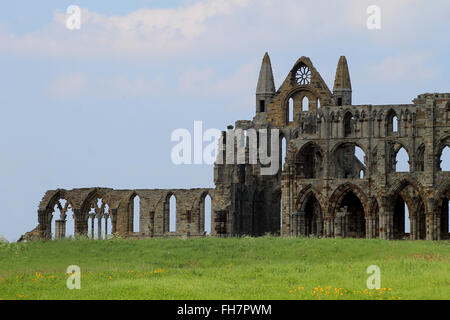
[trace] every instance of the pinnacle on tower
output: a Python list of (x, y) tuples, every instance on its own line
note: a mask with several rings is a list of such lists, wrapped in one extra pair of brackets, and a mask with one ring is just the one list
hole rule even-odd
[(256, 92), (256, 103), (257, 113), (264, 112), (266, 111), (266, 106), (269, 100), (274, 96), (275, 92), (275, 87), (274, 80), (270, 58), (267, 52), (266, 52), (263, 59), (259, 75), (257, 87)]
[(333, 91), (334, 96), (337, 106), (344, 105), (351, 105), (352, 101), (352, 90), (350, 76), (347, 61), (345, 56), (341, 56), (338, 63), (336, 73)]

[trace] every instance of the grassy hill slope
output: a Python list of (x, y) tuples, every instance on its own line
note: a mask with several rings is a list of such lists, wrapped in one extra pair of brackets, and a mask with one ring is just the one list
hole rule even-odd
[[(26, 243), (0, 244), (0, 299), (450, 299), (450, 242), (361, 240), (353, 239), (302, 239), (263, 237), (264, 238), (200, 239), (98, 240), (72, 240)], [(66, 286), (67, 275), (66, 270), (69, 265), (78, 265), (81, 269), (81, 290), (69, 290)], [(371, 265), (377, 265), (381, 271), (381, 290), (368, 290), (365, 283), (370, 275), (365, 270)]]

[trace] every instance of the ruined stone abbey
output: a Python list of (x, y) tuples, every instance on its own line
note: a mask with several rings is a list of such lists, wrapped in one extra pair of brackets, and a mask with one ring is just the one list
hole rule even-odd
[[(98, 187), (68, 190), (59, 189), (46, 192), (38, 208), (38, 227), (23, 236), (21, 240), (63, 238), (68, 233), (66, 221), (73, 218), (74, 226), (73, 234), (91, 236), (104, 237), (113, 234), (123, 237), (167, 237), (172, 236), (201, 237), (206, 235), (205, 198), (211, 197), (210, 236), (218, 237), (275, 235), (290, 236), (340, 237), (425, 240), (449, 239), (450, 172), (441, 170), (441, 158), (443, 149), (450, 146), (450, 93), (428, 93), (417, 96), (411, 104), (393, 105), (353, 105), (351, 81), (346, 58), (341, 56), (338, 63), (332, 92), (308, 58), (302, 56), (295, 64), (277, 91), (275, 87), (270, 59), (266, 53), (263, 60), (256, 91), (256, 113), (253, 120), (237, 121), (234, 126), (228, 126), (228, 131), (256, 129), (279, 130), (280, 148), (270, 152), (279, 152), (280, 169), (275, 175), (261, 175), (262, 164), (216, 163), (214, 167), (214, 189), (128, 190), (116, 190)], [(401, 151), (408, 157), (409, 172), (397, 172), (397, 156)], [(176, 221), (171, 221), (169, 199), (176, 197)], [(227, 151), (225, 130), (219, 143), (219, 153)], [(139, 199), (139, 215), (133, 215), (136, 199)], [(249, 151), (244, 140), (246, 158)]]

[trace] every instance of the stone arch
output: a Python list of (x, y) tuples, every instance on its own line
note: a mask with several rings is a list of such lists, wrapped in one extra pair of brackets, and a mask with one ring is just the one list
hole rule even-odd
[[(401, 142), (395, 141), (389, 141), (388, 144), (388, 154), (387, 154), (389, 166), (388, 165), (388, 170), (391, 172), (410, 172), (411, 170), (411, 153), (408, 147)], [(397, 162), (398, 162), (397, 158), (398, 154), (401, 150), (404, 150), (406, 154), (408, 159), (407, 159), (409, 170), (410, 171), (397, 171)]]
[(332, 194), (329, 199), (329, 205), (327, 210), (329, 217), (335, 217), (336, 213), (335, 211), (339, 208), (341, 199), (348, 193), (353, 192), (357, 198), (358, 197), (361, 202), (362, 206), (363, 206), (365, 215), (367, 216), (369, 212), (368, 207), (368, 198), (364, 192), (360, 188), (354, 184), (350, 183), (344, 183), (335, 189), (335, 190)]
[(380, 218), (379, 205), (378, 201), (376, 197), (372, 197), (369, 202), (369, 210), (367, 216), (367, 226), (368, 238), (376, 238), (380, 237)]
[(385, 119), (386, 136), (390, 136), (398, 133), (399, 127), (399, 119), (397, 114), (395, 110), (391, 108), (387, 113)]
[[(423, 228), (423, 216), (427, 211), (427, 204), (423, 197), (425, 194), (421, 185), (414, 179), (410, 177), (402, 177), (393, 183), (393, 184), (389, 191), (387, 198), (387, 210), (392, 216), (392, 238), (397, 239), (401, 239), (405, 238), (407, 228), (406, 221), (409, 221), (410, 230), (409, 235), (409, 239), (418, 239)], [(408, 217), (405, 213), (406, 207), (408, 210)]]
[[(128, 210), (128, 218), (129, 224), (128, 228), (129, 232), (134, 233), (138, 233), (142, 232), (141, 223), (140, 224), (142, 213), (142, 209), (141, 198), (138, 193), (135, 192), (134, 191), (128, 199), (127, 212)], [(139, 201), (139, 210), (137, 210), (135, 206), (136, 205), (135, 201), (137, 197)]]
[[(87, 195), (81, 207), (80, 216), (76, 218), (80, 220), (76, 224), (76, 230), (78, 225), (79, 230), (77, 233), (89, 236), (92, 238), (96, 237), (101, 239), (103, 233), (106, 237), (110, 231), (108, 227), (108, 221), (111, 221), (112, 230), (115, 230), (115, 220), (112, 216), (112, 208), (110, 204), (110, 200), (105, 193), (100, 189), (96, 188)], [(94, 234), (97, 229), (97, 235)]]
[[(209, 234), (213, 233), (214, 227), (213, 201), (213, 196), (212, 196), (210, 191), (203, 191), (200, 195), (198, 199), (198, 210), (199, 214), (198, 219), (197, 230), (199, 234), (208, 234), (207, 229), (208, 229), (206, 224), (207, 224), (209, 220)], [(205, 207), (205, 202), (208, 195), (211, 200), (210, 216), (208, 218)]]
[(346, 183), (336, 188), (329, 200), (329, 208), (328, 213), (330, 221), (333, 221), (334, 225), (334, 235), (337, 236), (359, 238), (365, 238), (367, 235), (367, 225), (369, 209), (368, 199), (364, 192), (360, 188), (355, 185), (350, 183)]
[[(175, 192), (171, 190), (166, 193), (164, 197), (163, 208), (163, 233), (165, 234), (171, 232), (176, 232), (177, 228), (178, 213), (179, 203), (178, 198)], [(174, 214), (171, 209), (171, 204), (170, 204), (172, 197), (174, 197), (176, 202), (176, 206)], [(171, 218), (174, 217), (174, 219)], [(175, 220), (173, 221), (170, 220)]]
[(439, 227), (437, 228), (439, 233), (439, 238), (442, 240), (446, 240), (450, 239), (449, 212), (450, 190), (450, 179), (445, 179), (440, 185), (436, 193), (434, 208), (434, 212), (437, 217), (439, 217)]
[(317, 108), (316, 102), (320, 97), (320, 93), (314, 88), (301, 86), (303, 87), (295, 87), (286, 93), (282, 102), (283, 110), (284, 108), (285, 119), (284, 124), (290, 124), (289, 113), (290, 99), (293, 99), (293, 121), (296, 122), (298, 114), (302, 111), (302, 102), (305, 96), (307, 97), (309, 105), (309, 112), (316, 112)]
[(437, 171), (442, 171), (441, 160), (443, 152), (446, 147), (449, 147), (450, 149), (450, 136), (445, 136), (444, 138), (440, 139), (436, 147), (436, 161)]
[[(394, 182), (388, 192), (388, 199), (390, 200), (394, 200), (396, 199), (392, 199), (398, 194), (406, 187), (410, 184), (416, 191), (416, 193), (424, 203), (426, 206), (426, 203), (422, 197), (422, 195), (425, 195), (423, 188), (419, 182), (415, 179), (411, 177), (407, 176), (403, 176), (405, 177), (401, 177)], [(414, 208), (413, 203), (411, 203), (411, 208)], [(387, 202), (391, 202), (393, 201), (389, 201)]]
[(354, 135), (355, 131), (355, 116), (348, 110), (346, 111), (345, 111), (343, 120), (344, 132), (344, 137), (350, 137)]
[(265, 197), (264, 193), (266, 192), (265, 188), (260, 190), (256, 190), (253, 195), (252, 207), (251, 230), (251, 236), (260, 236), (264, 235), (264, 224), (266, 217), (261, 214), (265, 212), (264, 208), (265, 204)]
[(312, 193), (318, 201), (324, 213), (327, 208), (325, 200), (318, 190), (314, 188), (310, 183), (309, 185), (305, 187), (299, 192), (298, 193), (296, 197), (295, 207), (297, 210), (301, 210), (301, 206), (304, 202), (306, 198), (307, 197)]
[[(75, 236), (75, 219), (76, 219), (74, 206), (69, 194), (66, 190), (59, 189), (49, 200), (45, 206), (45, 222), (44, 229), (46, 234), (46, 238), (50, 239), (51, 238), (58, 239), (65, 238), (67, 233), (67, 225), (68, 219), (74, 219), (69, 221), (71, 221), (73, 225), (73, 233)], [(58, 218), (56, 210), (57, 207), (60, 216)], [(72, 212), (72, 217), (70, 217), (70, 212)], [(64, 202), (62, 203), (62, 199)]]
[(423, 172), (424, 170), (425, 149), (425, 144), (422, 143), (417, 150), (416, 154), (415, 165), (415, 171), (419, 172)]
[(301, 147), (298, 151), (295, 158), (296, 173), (298, 177), (303, 178), (314, 179), (322, 177), (323, 173), (324, 161), (324, 153), (321, 147), (314, 142), (308, 142)]
[(356, 146), (364, 152), (364, 158), (367, 159), (368, 155), (367, 148), (361, 144), (353, 141), (337, 142), (331, 150), (330, 155), (332, 159), (329, 170), (330, 176), (335, 178), (354, 179), (361, 179), (361, 171), (365, 172), (364, 173), (364, 177), (369, 172), (369, 168), (366, 160), (363, 164), (356, 155)]

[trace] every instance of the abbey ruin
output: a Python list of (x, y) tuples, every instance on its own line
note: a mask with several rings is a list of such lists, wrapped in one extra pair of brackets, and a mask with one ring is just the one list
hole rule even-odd
[[(205, 198), (209, 196), (212, 202), (210, 235), (218, 237), (261, 236), (267, 233), (284, 236), (340, 237), (425, 240), (449, 239), (450, 172), (441, 170), (441, 158), (444, 148), (450, 146), (450, 93), (428, 93), (417, 96), (411, 104), (393, 105), (353, 105), (351, 80), (345, 56), (339, 59), (333, 90), (329, 88), (308, 57), (302, 57), (297, 61), (280, 87), (276, 90), (269, 56), (265, 54), (263, 60), (256, 91), (256, 113), (252, 121), (237, 121), (234, 126), (228, 126), (228, 131), (257, 129), (280, 130), (280, 169), (275, 175), (260, 175), (262, 164), (216, 163), (214, 167), (214, 189), (128, 190), (116, 190), (104, 188), (91, 188), (68, 190), (59, 189), (46, 192), (38, 208), (38, 227), (23, 236), (21, 240), (63, 238), (67, 233), (66, 220), (74, 219), (74, 234), (94, 237), (94, 229), (99, 237), (114, 234), (124, 237), (167, 237), (171, 236), (200, 237), (205, 236)], [(401, 151), (408, 156), (409, 172), (396, 172), (397, 156)], [(170, 222), (169, 198), (176, 197), (176, 223)], [(226, 152), (225, 130), (218, 151)], [(139, 199), (139, 216), (133, 216), (135, 199)], [(245, 157), (249, 156), (246, 144)]]

